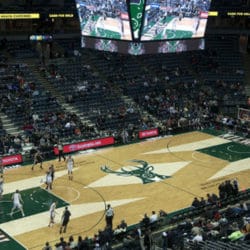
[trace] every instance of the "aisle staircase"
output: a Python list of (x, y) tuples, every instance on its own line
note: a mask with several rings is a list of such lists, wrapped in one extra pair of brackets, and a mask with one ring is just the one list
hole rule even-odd
[[(0, 121), (2, 122), (2, 126), (6, 133), (12, 135), (16, 135), (20, 133), (20, 128), (15, 125), (7, 115), (0, 111)], [(18, 63), (17, 61), (12, 59), (11, 54), (10, 56), (9, 52), (5, 49), (1, 51), (1, 54), (5, 56), (8, 60), (7, 62), (10, 63)]]
[(53, 87), (53, 85), (43, 76), (42, 75), (37, 66), (33, 65), (32, 67), (31, 65), (32, 72), (37, 80), (41, 83), (44, 88), (45, 89), (50, 92), (52, 96), (54, 96), (57, 100), (60, 106), (64, 107), (62, 108), (67, 112), (76, 114), (80, 119), (82, 123), (86, 124), (89, 126), (94, 126), (94, 124), (86, 117), (82, 115), (81, 114), (80, 110), (79, 110), (75, 107), (72, 106), (64, 101), (64, 96), (61, 95), (59, 91), (57, 91), (57, 89)]
[(2, 112), (0, 112), (0, 119), (2, 122), (2, 126), (4, 130), (5, 130), (7, 134), (13, 135), (17, 135), (20, 131), (20, 128), (19, 128), (12, 122), (10, 118)]

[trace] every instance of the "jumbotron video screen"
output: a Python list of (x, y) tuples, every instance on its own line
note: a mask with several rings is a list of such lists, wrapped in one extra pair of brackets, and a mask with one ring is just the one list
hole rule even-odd
[(141, 41), (154, 40), (174, 40), (203, 37), (205, 32), (207, 21), (211, 0), (147, 0), (144, 11), (143, 25), (141, 33)]
[(134, 54), (138, 55), (148, 53), (159, 53), (180, 52), (189, 50), (204, 49), (204, 38), (207, 22), (209, 9), (211, 4), (211, 0), (75, 0), (80, 23), (82, 47), (86, 47), (101, 50)]
[(132, 36), (131, 32), (129, 16), (128, 7), (126, 0), (105, 0), (76, 0), (76, 5), (79, 17), (81, 30), (81, 35), (86, 36), (101, 37), (106, 38), (124, 40), (132, 40)]
[(76, 0), (76, 6), (80, 21), (81, 33), (84, 36), (99, 37), (112, 39), (133, 41), (172, 40), (195, 38), (199, 38), (204, 37), (211, 0), (126, 0)]

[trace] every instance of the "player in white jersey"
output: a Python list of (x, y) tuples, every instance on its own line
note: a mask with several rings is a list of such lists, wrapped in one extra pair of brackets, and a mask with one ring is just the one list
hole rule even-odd
[(53, 202), (50, 207), (49, 211), (50, 219), (48, 227), (54, 226), (53, 225), (55, 222), (55, 218), (56, 210), (55, 212), (56, 208), (56, 202)]
[(52, 190), (52, 184), (53, 180), (52, 182), (52, 176), (50, 171), (47, 171), (46, 175), (45, 179), (46, 177), (46, 189), (48, 190)]
[(22, 199), (21, 194), (20, 195), (19, 190), (15, 190), (17, 191), (12, 195), (13, 205), (10, 215), (11, 216), (12, 216), (15, 209), (17, 209), (21, 212), (23, 217), (25, 216), (23, 209), (23, 205), (20, 203), (24, 203)]
[(69, 180), (73, 180), (73, 174), (74, 160), (71, 156), (69, 156), (66, 161), (66, 162), (68, 173)]

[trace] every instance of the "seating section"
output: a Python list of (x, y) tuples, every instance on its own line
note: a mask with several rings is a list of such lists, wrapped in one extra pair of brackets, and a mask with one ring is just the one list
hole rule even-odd
[(236, 117), (237, 111), (236, 107), (246, 105), (247, 99), (245, 92), (244, 79), (244, 73), (241, 56), (238, 50), (237, 37), (230, 36), (228, 37), (208, 37), (206, 44), (207, 49), (204, 51), (195, 51), (179, 54), (174, 54), (144, 55), (139, 57), (135, 57), (113, 54), (105, 52), (93, 52), (89, 60), (89, 64), (94, 66), (95, 69), (110, 82), (115, 84), (121, 90), (123, 95), (131, 99), (143, 110), (147, 112), (159, 120), (174, 126), (185, 124), (193, 124), (195, 128), (200, 123), (206, 124), (208, 119), (221, 112)]
[[(244, 72), (241, 56), (238, 51), (237, 37), (231, 36), (207, 37), (206, 51), (195, 51), (179, 54), (166, 54), (135, 56), (114, 54), (86, 49), (80, 49), (80, 44), (71, 39), (57, 42), (66, 53), (66, 57), (46, 61), (45, 65), (36, 65), (40, 70), (40, 78), (26, 60), (37, 56), (36, 52), (30, 46), (29, 42), (8, 42), (8, 53), (13, 57), (10, 63), (2, 53), (0, 57), (0, 79), (1, 117), (5, 117), (19, 129), (17, 134), (12, 135), (3, 129), (3, 118), (0, 122), (0, 154), (8, 154), (21, 152), (23, 145), (28, 144), (38, 147), (49, 156), (53, 155), (52, 147), (60, 139), (63, 143), (112, 135), (121, 143), (135, 142), (139, 130), (158, 127), (162, 136), (174, 129), (183, 128), (200, 129), (213, 125), (217, 122), (221, 112), (233, 123), (225, 125), (232, 127), (236, 119), (236, 107), (244, 107), (247, 100), (244, 88)], [(248, 190), (234, 196), (228, 197), (215, 204), (207, 204), (198, 208), (190, 207), (168, 214), (161, 215), (156, 223), (146, 226), (145, 221), (128, 227), (125, 234), (115, 236), (107, 243), (112, 244), (112, 249), (140, 249), (138, 227), (142, 230), (143, 235), (152, 234), (155, 248), (161, 248), (164, 240), (162, 232), (166, 232), (169, 249), (249, 249), (249, 242), (243, 238), (232, 241), (230, 235), (241, 230), (249, 223), (250, 212), (249, 201), (250, 192)], [(195, 232), (197, 237), (202, 235), (202, 240), (194, 240)], [(244, 231), (244, 236), (250, 233), (249, 228)], [(91, 244), (95, 245), (96, 241), (92, 239)], [(215, 214), (220, 216), (215, 218)]]
[[(8, 52), (18, 63), (6, 63), (6, 58), (2, 55), (0, 84), (2, 104), (1, 102), (1, 110), (11, 122), (28, 136), (30, 142), (40, 145), (40, 140), (48, 132), (51, 144), (60, 138), (64, 141), (77, 140), (113, 135), (123, 143), (136, 139), (136, 133), (140, 130), (158, 127), (163, 134), (178, 128), (185, 128), (200, 129), (211, 125), (222, 111), (224, 115), (236, 117), (237, 108), (246, 105), (247, 98), (244, 89), (244, 72), (241, 56), (238, 50), (237, 37), (233, 36), (207, 37), (206, 51), (194, 51), (178, 54), (164, 54), (135, 56), (81, 49), (79, 43), (75, 39), (57, 40), (56, 47), (67, 52), (67, 57), (46, 61), (46, 67), (40, 66), (44, 76), (44, 80), (39, 79), (25, 59), (34, 57), (35, 53), (28, 41), (7, 41)], [(62, 102), (73, 108), (74, 112), (68, 112), (61, 106)], [(54, 91), (49, 91), (42, 81), (47, 81)], [(80, 52), (75, 55), (74, 50)]]
[(236, 112), (235, 108), (237, 105), (241, 106), (246, 104), (246, 99), (244, 81), (244, 71), (242, 67), (242, 55), (238, 52), (238, 48), (237, 39), (233, 36), (225, 37), (218, 37), (214, 39), (213, 37), (208, 37), (206, 43), (208, 49), (203, 53), (194, 53), (192, 59), (191, 64), (195, 69), (200, 78), (204, 78), (204, 87), (207, 91), (215, 93), (214, 99), (219, 103), (217, 104), (224, 106), (225, 110), (231, 107), (232, 112), (230, 112), (231, 114)]
[(81, 49), (81, 45), (79, 39), (80, 38), (68, 38), (70, 39), (56, 40), (55, 39), (55, 43), (59, 44), (60, 47), (63, 48), (64, 52), (64, 57), (69, 58), (67, 57), (71, 57), (75, 55), (79, 55), (81, 54), (77, 54)]
[[(198, 208), (189, 207), (184, 209), (160, 216), (157, 225), (149, 225), (151, 238), (152, 238), (152, 246), (156, 249), (163, 249), (164, 245), (168, 247), (167, 249), (194, 249), (198, 250), (213, 249), (218, 250), (225, 249), (233, 250), (240, 249), (244, 250), (249, 248), (250, 242), (246, 236), (249, 235), (249, 212), (250, 205), (249, 200), (250, 194), (250, 190), (249, 190), (238, 193), (240, 194), (221, 200), (220, 205), (216, 205), (208, 204), (202, 207)], [(118, 242), (115, 238), (111, 249), (121, 250), (124, 249), (130, 249), (137, 245), (137, 229), (140, 228), (143, 236), (145, 236), (147, 229), (143, 225), (141, 220), (138, 224), (128, 227), (123, 239)], [(238, 239), (231, 239), (231, 235), (235, 232), (243, 229), (245, 230)], [(233, 208), (240, 212), (229, 215), (228, 210)], [(197, 234), (202, 236), (202, 240), (194, 240)], [(247, 210), (241, 209), (239, 204), (245, 204)]]
[[(15, 152), (20, 152), (22, 149), (21, 145), (28, 143), (31, 143), (37, 147), (41, 147), (44, 151), (49, 150), (52, 155), (51, 147), (60, 139), (70, 141), (83, 134), (79, 133), (85, 131), (84, 136), (88, 135), (90, 131), (88, 127), (83, 124), (78, 116), (73, 113), (66, 111), (59, 103), (50, 91), (46, 90), (42, 83), (36, 77), (29, 66), (25, 63), (11, 64), (7, 63), (1, 66), (2, 74), (0, 78), (1, 100), (1, 111), (19, 130), (19, 134), (21, 142), (20, 148), (16, 148)], [(7, 149), (4, 153), (8, 153)]]
[(23, 40), (19, 41), (8, 41), (8, 51), (12, 57), (13, 56), (16, 60), (20, 60), (30, 58), (34, 58), (38, 57), (39, 53), (34, 49), (36, 48), (32, 46), (30, 41), (28, 40)]
[(51, 110), (57, 110), (59, 107), (56, 100), (52, 97), (50, 93), (43, 88), (36, 79), (29, 68), (27, 64), (7, 64), (5, 70), (2, 75), (0, 84), (3, 103), (2, 106), (2, 111), (21, 129), (24, 124), (31, 121), (33, 112), (42, 113), (47, 112)]
[(6, 132), (3, 127), (2, 121), (0, 119), (0, 136), (4, 135)]
[(129, 103), (123, 98), (123, 94), (120, 88), (114, 83), (108, 79), (106, 73), (105, 75), (97, 69), (92, 57), (89, 59), (93, 61), (89, 64), (88, 61), (89, 55), (87, 51), (82, 57), (68, 63), (67, 61), (58, 65), (53, 64), (49, 66), (48, 70), (47, 79), (60, 94), (64, 97), (64, 101), (71, 105), (79, 111), (78, 115), (87, 118), (97, 129), (99, 131), (104, 134), (112, 134), (112, 131), (119, 133), (123, 128), (129, 129), (127, 128), (131, 125), (139, 128), (142, 118), (138, 108)]

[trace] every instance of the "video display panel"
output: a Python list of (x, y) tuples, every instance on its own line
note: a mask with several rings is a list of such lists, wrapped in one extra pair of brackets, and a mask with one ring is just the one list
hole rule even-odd
[(76, 6), (79, 17), (80, 22), (81, 34), (83, 36), (88, 36), (104, 38), (122, 40), (132, 40), (132, 36), (131, 32), (130, 21), (127, 2), (126, 0), (76, 0)]
[(174, 53), (178, 53), (188, 51), (197, 50), (201, 50), (205, 49), (205, 42), (204, 38), (193, 39), (179, 40), (160, 41), (140, 42), (132, 42), (115, 40), (95, 38), (91, 37), (83, 37), (82, 35), (81, 42), (81, 47), (88, 48), (96, 50), (104, 51), (115, 52), (123, 54), (140, 55), (145, 54)]
[(171, 40), (195, 38), (199, 38), (203, 37), (206, 29), (209, 7), (210, 9), (211, 0), (147, 0), (146, 3), (144, 12), (143, 23), (141, 33), (141, 41), (164, 40)]

